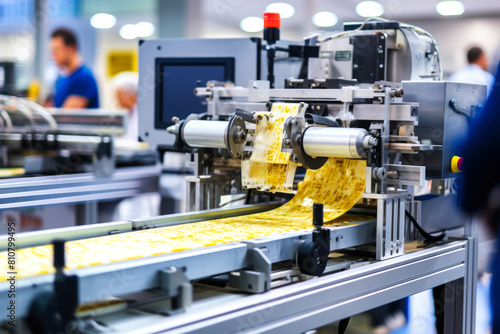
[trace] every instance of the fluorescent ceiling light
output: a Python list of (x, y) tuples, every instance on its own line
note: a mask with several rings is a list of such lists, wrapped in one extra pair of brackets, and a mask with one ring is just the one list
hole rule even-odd
[(443, 1), (439, 2), (436, 6), (436, 11), (441, 15), (446, 16), (461, 15), (464, 13), (465, 9), (463, 2), (452, 0), (450, 1)]
[(259, 17), (247, 17), (240, 21), (240, 27), (243, 31), (248, 32), (258, 32), (263, 30), (263, 19)]
[(137, 31), (137, 26), (134, 24), (127, 24), (123, 26), (122, 26), (119, 31), (120, 36), (125, 39), (135, 39), (137, 36), (138, 38)]
[(312, 20), (313, 24), (319, 27), (329, 27), (333, 26), (337, 24), (338, 20), (337, 16), (333, 13), (332, 12), (322, 11), (324, 12), (319, 12), (313, 15)]
[(148, 37), (154, 34), (155, 30), (155, 25), (149, 22), (140, 22), (136, 24), (137, 32), (137, 37)]
[(102, 13), (98, 13), (94, 15), (93, 15), (90, 20), (91, 25), (95, 28), (102, 29), (108, 29), (113, 27), (116, 23), (116, 17), (110, 14)]
[(363, 1), (358, 4), (355, 8), (355, 12), (359, 15), (363, 17), (376, 17), (380, 16), (384, 13), (384, 9), (382, 5), (379, 3), (375, 1), (367, 0), (369, 1)]
[(280, 18), (284, 19), (292, 17), (295, 13), (295, 9), (292, 5), (285, 3), (272, 3), (267, 6), (265, 11), (268, 12), (278, 13), (280, 14)]

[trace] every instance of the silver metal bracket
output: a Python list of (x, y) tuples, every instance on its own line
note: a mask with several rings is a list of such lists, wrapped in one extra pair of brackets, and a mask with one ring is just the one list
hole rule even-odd
[(185, 268), (172, 267), (158, 271), (159, 275), (160, 289), (164, 291), (167, 296), (171, 298), (171, 307), (166, 310), (162, 310), (161, 313), (172, 314), (183, 312), (192, 304), (193, 296), (193, 288), (190, 281), (185, 274)]
[(250, 265), (250, 269), (241, 270), (229, 273), (229, 286), (246, 292), (259, 293), (269, 291), (271, 286), (271, 273), (272, 263), (265, 254), (265, 249), (259, 248), (249, 248), (247, 254)]
[(406, 204), (406, 199), (409, 194), (405, 191), (385, 194), (364, 194), (363, 197), (377, 200), (377, 221), (376, 244), (376, 260), (382, 260), (405, 254), (404, 253), (405, 226), (406, 218), (405, 214)]

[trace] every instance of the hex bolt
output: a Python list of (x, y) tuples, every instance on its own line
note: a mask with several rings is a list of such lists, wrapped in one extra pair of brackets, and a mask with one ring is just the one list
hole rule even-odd
[(399, 179), (399, 172), (397, 171), (390, 171), (387, 173), (387, 177), (390, 179)]

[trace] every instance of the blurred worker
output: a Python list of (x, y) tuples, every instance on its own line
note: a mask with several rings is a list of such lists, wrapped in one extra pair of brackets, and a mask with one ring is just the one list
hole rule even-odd
[(78, 43), (75, 34), (70, 30), (63, 28), (54, 30), (51, 36), (51, 47), (52, 57), (61, 71), (55, 83), (55, 91), (50, 102), (47, 104), (59, 108), (99, 108), (98, 91), (96, 81), (90, 69), (84, 65), (83, 60), (78, 50)]
[(469, 65), (463, 69), (452, 75), (449, 79), (451, 81), (475, 84), (479, 84), (486, 85), (488, 94), (491, 92), (492, 86), (494, 82), (494, 76), (487, 71), (488, 67), (488, 63), (487, 56), (481, 48), (477, 47), (471, 47), (467, 53), (467, 58)]
[(121, 72), (112, 79), (112, 85), (115, 89), (116, 97), (119, 107), (128, 110), (127, 127), (125, 130), (124, 138), (136, 141), (138, 140), (138, 120), (137, 101), (138, 79), (137, 73), (133, 72)]
[[(500, 162), (500, 112), (500, 66), (499, 66), (491, 93), (482, 111), (471, 121), (469, 133), (464, 143), (463, 164), (464, 171), (463, 186), (461, 193), (462, 207), (472, 213), (482, 212), (483, 217), (497, 237), (497, 244), (500, 231), (500, 174), (499, 170)], [(493, 329), (492, 333), (500, 333), (500, 253), (496, 252), (492, 270), (491, 296)]]

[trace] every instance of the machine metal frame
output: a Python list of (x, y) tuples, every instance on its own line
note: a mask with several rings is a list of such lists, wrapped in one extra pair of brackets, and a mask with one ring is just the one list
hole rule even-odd
[[(122, 317), (127, 317), (127, 332), (136, 333), (152, 332), (187, 333), (235, 332), (278, 333), (304, 332), (445, 283), (445, 308), (446, 333), (473, 333), (475, 300), (475, 282), (477, 243), (474, 237), (461, 237), (423, 249), (415, 242), (405, 244), (406, 254), (382, 261), (355, 255), (331, 258), (324, 276), (311, 279), (295, 270), (271, 270), (270, 264), (294, 260), (296, 245), (311, 238), (310, 232), (301, 231), (266, 237), (240, 242), (73, 270), (67, 273), (78, 276), (78, 296), (81, 303), (97, 301), (107, 296), (121, 296), (147, 290), (159, 296), (153, 299), (154, 308), (142, 303), (129, 306), (128, 310), (92, 318), (112, 329), (119, 330)], [(141, 229), (197, 221), (214, 217), (225, 217), (271, 209), (276, 203), (265, 206), (250, 206), (245, 208), (219, 209), (117, 223), (106, 226), (94, 226), (76, 236), (71, 228), (35, 239), (33, 235), (26, 235), (29, 245), (40, 244), (58, 235), (70, 233), (77, 239), (112, 233), (128, 232), (132, 229)], [(331, 227), (331, 250), (338, 250), (375, 241), (376, 224), (375, 220), (351, 226)], [(17, 282), (17, 298), (24, 301), (17, 306), (18, 318), (26, 317), (30, 303), (40, 292), (53, 290), (54, 274), (22, 279)], [(201, 279), (220, 274), (238, 272), (241, 279), (228, 284), (251, 294), (194, 283)], [(171, 299), (183, 296), (182, 313), (170, 307)], [(184, 279), (166, 278), (181, 267)], [(0, 284), (2, 292), (7, 287), (5, 282)], [(153, 309), (166, 310), (156, 315)], [(129, 313), (134, 307), (142, 311)], [(253, 288), (241, 288), (253, 283)], [(202, 264), (211, 263), (209, 269)], [(456, 235), (464, 235), (462, 229)], [(19, 241), (26, 237), (21, 233)]]

